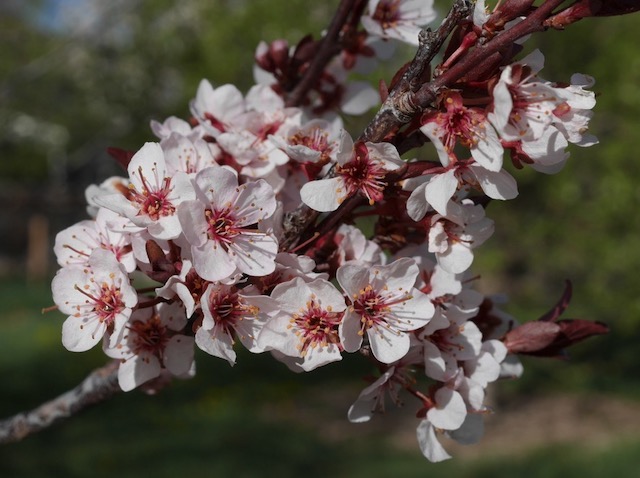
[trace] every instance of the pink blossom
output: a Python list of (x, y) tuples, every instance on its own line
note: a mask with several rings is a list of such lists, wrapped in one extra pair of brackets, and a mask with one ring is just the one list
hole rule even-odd
[(438, 153), (441, 162), (445, 167), (457, 160), (454, 147), (459, 144), (469, 149), (472, 157), (479, 165), (490, 171), (497, 172), (502, 168), (503, 156), (503, 149), (497, 134), (482, 110), (463, 106), (462, 96), (456, 92), (450, 92), (444, 99), (445, 111), (440, 111), (423, 117), (421, 130), (432, 142)]
[(368, 7), (361, 20), (364, 27), (370, 34), (386, 38), (393, 38), (414, 45), (418, 46), (418, 35), (422, 26), (428, 24), (436, 18), (436, 13), (433, 8), (433, 0), (369, 0)]
[(70, 351), (85, 351), (96, 345), (108, 330), (114, 339), (120, 335), (137, 302), (136, 290), (130, 284), (129, 279), (124, 268), (110, 251), (98, 248), (92, 252), (86, 267), (64, 268), (58, 271), (52, 282), (53, 299), (61, 312), (69, 315), (63, 324), (62, 343)]
[(155, 307), (138, 309), (131, 317), (120, 340), (105, 347), (105, 354), (120, 361), (118, 372), (118, 382), (123, 391), (129, 391), (154, 378), (160, 376), (163, 368), (167, 370), (173, 375), (180, 377), (189, 375), (194, 365), (193, 338), (180, 333), (187, 322), (184, 310), (178, 303), (172, 304), (160, 304)]
[(384, 179), (388, 172), (396, 170), (404, 164), (394, 146), (389, 143), (360, 143), (354, 144), (347, 132), (343, 133), (336, 164), (335, 177), (309, 182), (302, 187), (301, 198), (312, 209), (322, 212), (335, 211), (345, 199), (358, 193), (367, 197), (371, 205), (382, 200), (386, 183)]
[(289, 357), (296, 358), (295, 362), (301, 370), (309, 371), (328, 363), (342, 360), (341, 353), (344, 349), (340, 340), (339, 329), (346, 306), (343, 295), (328, 281), (320, 279), (308, 283), (297, 277), (289, 282), (282, 283), (273, 290), (271, 298), (278, 302), (279, 311), (267, 321), (259, 337), (258, 345), (265, 350), (275, 350)]
[(209, 135), (216, 137), (220, 134), (228, 130), (235, 120), (246, 111), (244, 99), (242, 94), (234, 85), (228, 84), (215, 88), (211, 84), (208, 80), (204, 79), (200, 83), (196, 94), (196, 98), (190, 102), (190, 108), (192, 113)]
[(85, 220), (61, 231), (56, 235), (54, 249), (59, 265), (63, 267), (70, 267), (74, 266), (83, 267), (88, 264), (88, 260), (94, 250), (100, 248), (111, 251), (119, 262), (123, 264), (127, 272), (132, 272), (136, 267), (131, 245), (129, 234), (112, 230), (112, 225), (117, 222), (128, 221), (117, 214), (105, 208), (99, 208), (95, 220)]
[(340, 331), (345, 350), (350, 352), (358, 350), (362, 344), (365, 332), (374, 355), (382, 363), (393, 363), (406, 355), (410, 347), (410, 332), (426, 325), (434, 314), (434, 307), (429, 298), (413, 287), (419, 271), (414, 261), (407, 258), (402, 258), (386, 266), (375, 266), (370, 268), (353, 264), (346, 264), (339, 268), (336, 275), (339, 283), (350, 299), (351, 304), (345, 315)]
[(267, 319), (277, 311), (277, 305), (272, 298), (256, 294), (255, 288), (248, 287), (240, 290), (233, 286), (216, 283), (209, 284), (201, 300), (202, 309), (204, 316), (201, 326), (196, 333), (195, 338), (198, 347), (211, 355), (227, 360), (231, 365), (235, 365), (236, 355), (233, 347), (237, 338), (250, 352), (262, 352), (257, 343), (257, 337)]
[(133, 157), (130, 162), (128, 168), (130, 183), (128, 190), (122, 193), (100, 196), (95, 199), (97, 203), (126, 217), (139, 228), (146, 228), (152, 236), (161, 239), (172, 239), (178, 237), (181, 233), (180, 224), (176, 213), (177, 207), (182, 201), (194, 199), (195, 195), (190, 181), (185, 173), (179, 172), (170, 175), (167, 170), (163, 151), (158, 143), (146, 143)]
[(207, 168), (196, 175), (196, 180), (198, 200), (184, 202), (180, 206), (178, 215), (186, 237), (191, 246), (191, 251), (196, 272), (204, 279), (217, 282), (232, 275), (236, 270), (254, 276), (262, 276), (273, 272), (278, 245), (276, 238), (271, 234), (260, 230), (260, 223), (275, 212), (276, 204), (273, 191), (265, 181), (261, 180), (238, 185), (238, 179), (234, 173), (225, 168)]

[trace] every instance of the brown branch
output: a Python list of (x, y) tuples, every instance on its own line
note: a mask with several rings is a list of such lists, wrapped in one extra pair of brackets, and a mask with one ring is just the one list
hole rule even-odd
[(322, 39), (317, 53), (304, 74), (301, 80), (291, 92), (286, 99), (286, 106), (300, 106), (309, 90), (313, 88), (327, 64), (338, 51), (336, 47), (339, 34), (353, 9), (356, 0), (342, 0), (330, 24), (326, 34)]
[(95, 370), (73, 389), (48, 402), (40, 405), (32, 410), (20, 413), (10, 418), (0, 421), (0, 443), (9, 443), (19, 441), (29, 435), (49, 427), (70, 417), (89, 406), (102, 402), (122, 391), (118, 384), (117, 376), (118, 362), (114, 361), (102, 367)]
[(380, 142), (391, 132), (410, 121), (423, 107), (414, 104), (412, 98), (414, 94), (422, 85), (420, 81), (426, 68), (437, 53), (460, 20), (468, 16), (471, 11), (471, 3), (467, 0), (456, 0), (449, 12), (437, 30), (433, 32), (429, 29), (425, 29), (420, 32), (418, 49), (414, 58), (402, 78), (389, 94), (382, 106), (359, 139), (363, 141)]

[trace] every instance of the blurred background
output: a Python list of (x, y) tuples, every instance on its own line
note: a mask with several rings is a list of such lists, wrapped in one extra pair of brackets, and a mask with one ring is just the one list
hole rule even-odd
[[(138, 392), (124, 394), (69, 421), (19, 443), (0, 447), (0, 477), (171, 476), (193, 472), (213, 477), (223, 473), (238, 477), (269, 476), (422, 476), (561, 477), (640, 476), (640, 292), (640, 153), (636, 142), (640, 134), (640, 14), (624, 17), (585, 20), (563, 31), (535, 35), (525, 47), (542, 49), (547, 58), (543, 78), (566, 82), (575, 71), (595, 76), (598, 101), (591, 127), (601, 143), (589, 149), (571, 148), (572, 157), (563, 171), (553, 177), (516, 170), (521, 196), (507, 203), (492, 203), (487, 212), (496, 222), (496, 233), (476, 254), (475, 270), (482, 274), (480, 285), (485, 293), (505, 293), (511, 298), (506, 310), (521, 321), (536, 319), (557, 301), (566, 279), (572, 279), (575, 295), (566, 316), (605, 321), (612, 333), (574, 347), (569, 362), (525, 359), (525, 375), (518, 381), (497, 383), (490, 392), (495, 414), (487, 419), (487, 433), (481, 444), (466, 448), (443, 442), (454, 455), (453, 461), (435, 465), (422, 458), (415, 439), (414, 409), (393, 410), (366, 425), (350, 425), (345, 412), (366, 383), (359, 378), (368, 372), (356, 356), (304, 376), (294, 375), (268, 357), (242, 355), (233, 370), (226, 362), (199, 354), (197, 376), (150, 397)], [(189, 117), (188, 105), (202, 77), (217, 85), (232, 82), (245, 92), (252, 84), (252, 56), (258, 41), (285, 38), (294, 43), (309, 31), (316, 36), (328, 23), (337, 0), (324, 2), (257, 0), (1, 0), (0, 5), (0, 275), (0, 378), (0, 418), (30, 408), (71, 388), (107, 359), (99, 350), (73, 355), (60, 346), (61, 313), (39, 313), (52, 303), (49, 286), (56, 265), (51, 250), (56, 232), (86, 217), (84, 188), (120, 172), (104, 150), (110, 146), (134, 150), (153, 138), (148, 122), (172, 116)], [(397, 65), (409, 59), (412, 52), (398, 51)], [(440, 14), (446, 10), (447, 1), (436, 1)], [(393, 67), (379, 73), (389, 81)]]

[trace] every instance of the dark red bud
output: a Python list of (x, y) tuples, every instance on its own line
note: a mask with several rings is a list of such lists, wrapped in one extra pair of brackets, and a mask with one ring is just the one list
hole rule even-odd
[(135, 151), (124, 150), (124, 149), (113, 147), (108, 147), (107, 152), (110, 156), (116, 160), (119, 165), (120, 165), (126, 170), (131, 159), (134, 155)]
[(526, 323), (513, 329), (505, 335), (504, 342), (509, 352), (529, 355), (561, 358), (566, 356), (565, 349), (592, 336), (606, 334), (610, 328), (604, 323), (577, 319), (567, 319), (554, 322), (546, 322), (536, 321)]
[(151, 265), (152, 271), (147, 274), (150, 278), (159, 282), (164, 283), (173, 275), (175, 275), (177, 271), (172, 262), (166, 257), (164, 252), (160, 246), (153, 240), (148, 240), (145, 245), (145, 249)]

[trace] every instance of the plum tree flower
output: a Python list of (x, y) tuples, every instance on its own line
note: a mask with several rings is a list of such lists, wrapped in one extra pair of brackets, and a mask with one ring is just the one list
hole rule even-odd
[(187, 175), (181, 172), (170, 175), (167, 171), (163, 150), (158, 143), (146, 143), (133, 157), (130, 162), (128, 168), (130, 183), (128, 190), (121, 193), (99, 196), (94, 199), (97, 203), (130, 219), (133, 224), (139, 228), (146, 228), (151, 235), (159, 239), (173, 239), (179, 236), (181, 232), (180, 224), (177, 215), (177, 206), (183, 201), (195, 198), (195, 193)]
[(208, 80), (204, 79), (200, 83), (195, 98), (190, 104), (190, 108), (193, 115), (199, 120), (199, 124), (204, 128), (207, 133), (214, 137), (226, 131), (238, 117), (245, 113), (246, 109), (244, 99), (242, 94), (234, 85), (228, 84), (215, 88), (212, 85)]
[(129, 391), (146, 382), (160, 375), (163, 368), (176, 376), (187, 376), (193, 367), (193, 350), (194, 338), (180, 333), (186, 324), (186, 317), (184, 311), (179, 303), (173, 304), (160, 304), (153, 308), (141, 308), (135, 311), (122, 334), (122, 338), (111, 342), (109, 346), (105, 346), (105, 352), (108, 356), (120, 360), (118, 375), (118, 381), (123, 391)]
[(115, 229), (121, 229), (128, 220), (105, 208), (99, 208), (95, 220), (85, 220), (61, 231), (56, 236), (54, 249), (59, 265), (63, 267), (70, 267), (74, 266), (83, 267), (88, 264), (89, 258), (94, 250), (100, 248), (111, 251), (119, 262), (123, 264), (127, 272), (134, 272), (136, 265), (129, 235), (112, 229), (115, 222), (121, 225)]
[(98, 343), (108, 330), (113, 340), (118, 338), (137, 303), (137, 295), (130, 283), (126, 271), (111, 252), (98, 248), (93, 251), (85, 267), (64, 268), (58, 271), (52, 282), (53, 299), (61, 312), (69, 315), (63, 325), (62, 341), (67, 350), (80, 352), (88, 350)]
[(307, 283), (300, 278), (296, 278), (291, 281), (280, 284), (273, 291), (270, 297), (278, 303), (279, 312), (268, 320), (259, 336), (258, 346), (266, 350), (275, 350), (295, 359), (294, 363), (302, 370), (309, 371), (328, 363), (341, 360), (344, 347), (340, 341), (339, 329), (346, 306), (343, 296), (330, 282), (320, 279)]
[(428, 24), (436, 18), (436, 13), (433, 8), (433, 0), (369, 0), (367, 11), (362, 18), (362, 24), (369, 33), (384, 38), (393, 38), (414, 45), (418, 45), (418, 36), (421, 26)]
[(382, 199), (384, 189), (386, 185), (384, 178), (388, 172), (396, 170), (403, 165), (396, 149), (390, 143), (358, 143), (354, 144), (347, 132), (343, 133), (337, 158), (336, 173), (334, 178), (312, 181), (304, 185), (301, 190), (301, 197), (303, 202), (313, 209), (323, 212), (334, 211), (345, 199), (358, 193), (364, 195), (371, 205)]
[(276, 312), (277, 308), (275, 301), (270, 297), (259, 295), (247, 287), (239, 291), (235, 286), (216, 283), (209, 284), (201, 300), (204, 317), (202, 324), (196, 333), (195, 338), (198, 347), (211, 355), (222, 358), (234, 366), (236, 359), (236, 354), (233, 348), (236, 338), (251, 352), (262, 352), (257, 343), (258, 336), (268, 317)]
[(338, 269), (336, 276), (340, 285), (349, 297), (351, 304), (345, 315), (340, 331), (345, 350), (356, 351), (361, 347), (364, 334), (366, 333), (374, 356), (383, 363), (391, 363), (399, 360), (408, 353), (410, 345), (410, 337), (407, 332), (423, 327), (433, 317), (434, 307), (428, 297), (413, 287), (419, 271), (414, 261), (408, 258), (401, 258), (386, 266), (375, 266), (371, 269), (353, 264), (346, 264)]
[[(521, 325), (496, 307), (498, 299), (473, 290), (480, 276), (471, 269), (475, 252), (494, 232), (494, 221), (486, 215), (489, 199), (508, 200), (518, 196), (517, 180), (502, 166), (505, 149), (517, 170), (526, 164), (543, 173), (557, 173), (567, 161), (569, 143), (588, 147), (598, 141), (587, 132), (595, 101), (592, 78), (574, 74), (569, 84), (546, 81), (538, 76), (544, 59), (538, 50), (521, 60), (515, 58), (529, 33), (566, 25), (588, 10), (594, 15), (602, 2), (580, 2), (564, 10), (560, 1), (501, 0), (488, 12), (483, 1), (457, 0), (437, 30), (419, 29), (435, 17), (432, 0), (343, 0), (328, 29), (318, 40), (309, 35), (290, 48), (288, 41), (261, 42), (255, 54), (256, 83), (245, 95), (231, 83), (216, 88), (203, 79), (189, 107), (193, 117), (150, 122), (159, 143), (146, 143), (138, 152), (110, 147), (108, 151), (128, 173), (128, 178), (114, 177), (86, 191), (90, 219), (58, 233), (54, 250), (61, 268), (51, 284), (56, 307), (67, 316), (62, 327), (62, 344), (71, 351), (85, 351), (102, 340), (105, 355), (116, 359), (107, 375), (95, 374), (81, 386), (35, 411), (12, 428), (20, 432), (54, 412), (79, 409), (77, 399), (111, 396), (114, 391), (116, 363), (118, 388), (127, 391), (139, 387), (156, 390), (172, 377), (191, 377), (195, 374), (194, 345), (234, 366), (241, 345), (252, 353), (268, 352), (295, 372), (311, 371), (356, 352), (374, 374), (347, 413), (350, 422), (364, 422), (383, 409), (386, 393), (398, 407), (407, 396), (416, 407), (418, 441), (423, 454), (433, 462), (450, 458), (437, 439), (441, 434), (463, 443), (473, 443), (482, 436), (487, 386), (497, 379), (523, 373), (516, 354), (562, 356), (566, 346), (607, 331), (605, 324), (559, 318), (569, 302), (569, 286), (556, 306), (538, 320)], [(388, 53), (391, 38), (417, 45), (415, 56), (400, 69), (389, 83), (379, 82), (377, 89), (360, 77)], [(360, 134), (346, 130), (358, 124), (341, 114), (362, 114), (382, 101), (382, 106)], [(426, 145), (435, 149), (439, 163), (420, 151), (405, 161), (399, 156)]]
[(469, 108), (464, 106), (462, 96), (456, 92), (451, 92), (442, 100), (446, 108), (446, 112), (435, 112), (422, 118), (423, 124), (420, 129), (432, 142), (438, 153), (441, 162), (445, 167), (457, 160), (454, 148), (456, 144), (460, 144), (468, 148), (474, 160), (480, 165), (490, 171), (496, 172), (502, 169), (503, 149), (497, 134), (484, 113), (479, 108)]
[(273, 214), (277, 208), (273, 191), (264, 180), (238, 185), (238, 179), (234, 173), (224, 168), (208, 168), (197, 174), (195, 181), (197, 188), (198, 199), (181, 203), (178, 214), (187, 239), (191, 245), (194, 269), (206, 280), (217, 281), (230, 277), (237, 269), (244, 273), (255, 276), (270, 274), (275, 268), (275, 258), (278, 247), (277, 239), (271, 233), (259, 231), (259, 223)]

